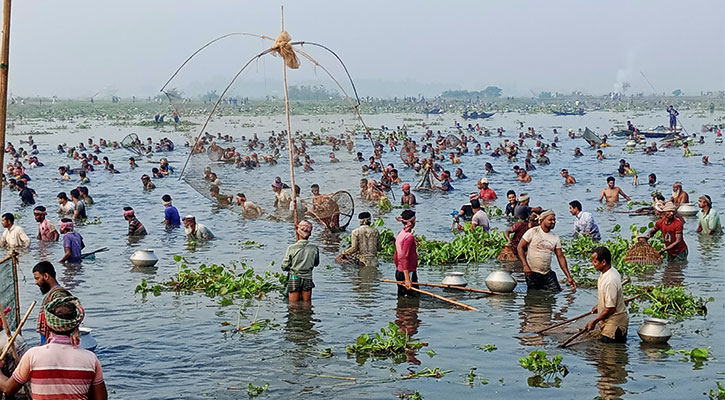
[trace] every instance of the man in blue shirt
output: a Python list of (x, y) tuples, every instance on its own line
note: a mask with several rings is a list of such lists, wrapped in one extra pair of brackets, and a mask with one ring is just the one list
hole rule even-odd
[(677, 116), (679, 115), (678, 111), (674, 109), (673, 105), (670, 105), (667, 111), (669, 115), (670, 130), (672, 131), (676, 130), (677, 122)]
[(172, 198), (166, 193), (162, 198), (162, 203), (165, 208), (165, 217), (164, 222), (166, 226), (171, 228), (180, 227), (181, 224), (179, 212), (178, 212), (177, 208), (172, 205)]
[(82, 236), (78, 233), (74, 231), (74, 227), (73, 220), (66, 218), (62, 218), (60, 224), (60, 231), (63, 235), (63, 245), (65, 252), (60, 261), (62, 263), (66, 262), (71, 263), (80, 263), (82, 260), (81, 251), (85, 246)]

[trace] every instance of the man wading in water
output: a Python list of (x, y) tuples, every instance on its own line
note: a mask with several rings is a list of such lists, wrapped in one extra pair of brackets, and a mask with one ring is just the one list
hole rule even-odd
[(600, 202), (605, 198), (607, 203), (615, 203), (619, 201), (619, 197), (620, 195), (626, 199), (627, 201), (631, 200), (629, 196), (624, 193), (620, 187), (615, 186), (615, 177), (610, 176), (606, 179), (607, 183), (607, 187), (602, 190), (599, 200)]
[(367, 212), (361, 212), (359, 216), (360, 227), (352, 231), (351, 236), (351, 247), (341, 253), (344, 256), (356, 258), (364, 267), (377, 267), (378, 263), (377, 252), (382, 250), (382, 248), (378, 230), (370, 226), (371, 222), (371, 214)]
[(528, 290), (540, 289), (554, 291), (561, 291), (555, 272), (550, 268), (552, 252), (556, 254), (560, 267), (564, 273), (568, 283), (575, 290), (576, 284), (569, 272), (566, 260), (563, 253), (559, 237), (552, 231), (556, 223), (555, 213), (550, 209), (541, 213), (539, 218), (540, 226), (529, 229), (522, 237), (517, 248), (518, 255), (523, 265)]
[(319, 265), (319, 249), (314, 245), (309, 243), (308, 240), (311, 234), (313, 227), (311, 223), (304, 220), (298, 223), (297, 232), (299, 239), (287, 248), (281, 267), (282, 270), (288, 272), (287, 292), (289, 304), (295, 304), (300, 301), (307, 303), (311, 302), (311, 291), (315, 286), (312, 277), (312, 273), (315, 266)]
[(628, 317), (623, 297), (621, 277), (620, 273), (611, 266), (611, 253), (606, 247), (600, 246), (593, 249), (591, 257), (592, 264), (596, 270), (601, 273), (597, 281), (597, 288), (598, 300), (597, 305), (592, 308), (592, 313), (598, 314), (595, 319), (587, 323), (586, 328), (587, 332), (593, 330), (597, 324), (601, 324), (601, 340), (606, 343), (625, 343), (627, 337)]
[(403, 228), (396, 237), (395, 246), (394, 260), (396, 267), (396, 271), (395, 275), (396, 281), (404, 281), (404, 286), (398, 285), (398, 296), (412, 296), (417, 297), (419, 294), (411, 289), (414, 282), (418, 282), (417, 273), (418, 256), (417, 253), (415, 239), (412, 232), (416, 222), (415, 212), (410, 210), (404, 210), (401, 214), (401, 216), (396, 219), (403, 224)]
[(654, 228), (647, 234), (650, 239), (658, 230), (662, 232), (663, 239), (665, 246), (660, 252), (661, 254), (667, 252), (670, 261), (686, 261), (688, 254), (688, 248), (683, 237), (683, 220), (680, 218), (676, 218), (677, 208), (673, 203), (669, 202), (664, 206), (663, 213), (663, 217), (655, 223)]

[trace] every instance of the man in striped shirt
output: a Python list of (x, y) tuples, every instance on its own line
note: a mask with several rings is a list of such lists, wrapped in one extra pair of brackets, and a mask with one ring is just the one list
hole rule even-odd
[(91, 398), (95, 400), (107, 400), (107, 392), (100, 363), (94, 353), (78, 347), (80, 343), (78, 327), (84, 318), (84, 311), (75, 297), (69, 296), (54, 300), (45, 306), (46, 322), (52, 334), (47, 344), (30, 349), (23, 356), (10, 379), (0, 373), (0, 390), (7, 395), (12, 396), (27, 382), (31, 383), (32, 398), (36, 400), (85, 400)]

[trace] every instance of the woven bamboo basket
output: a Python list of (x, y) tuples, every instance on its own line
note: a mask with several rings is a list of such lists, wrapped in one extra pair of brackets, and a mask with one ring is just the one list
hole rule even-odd
[(518, 260), (518, 257), (512, 246), (508, 245), (505, 245), (502, 249), (498, 257), (497, 256), (497, 260), (502, 261), (513, 261)]
[(637, 242), (628, 250), (623, 260), (623, 261), (635, 264), (648, 265), (658, 265), (662, 263), (662, 258), (658, 251), (653, 248), (648, 242), (646, 238), (639, 238)]

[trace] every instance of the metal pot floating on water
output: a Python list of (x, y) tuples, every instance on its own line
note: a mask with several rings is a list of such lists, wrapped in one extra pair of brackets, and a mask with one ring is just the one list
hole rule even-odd
[(502, 270), (495, 270), (490, 273), (485, 279), (485, 283), (489, 290), (497, 292), (512, 292), (517, 284), (516, 280), (512, 276), (509, 272)]
[(684, 203), (679, 206), (679, 207), (677, 211), (680, 215), (687, 216), (692, 216), (696, 215), (698, 211), (698, 208), (695, 204), (691, 203)]
[(645, 318), (642, 325), (637, 332), (642, 341), (649, 343), (666, 343), (672, 336), (671, 330), (667, 326), (668, 321), (663, 319), (655, 318)]
[(446, 285), (459, 286), (465, 287), (467, 284), (467, 282), (463, 276), (463, 272), (451, 272), (446, 275), (447, 276), (443, 279), (442, 284)]
[(159, 261), (158, 257), (154, 254), (154, 250), (150, 249), (138, 249), (130, 258), (131, 262), (136, 266), (143, 267), (148, 267), (153, 266)]

